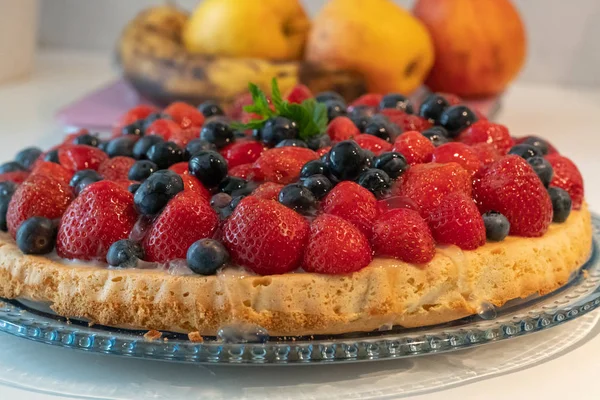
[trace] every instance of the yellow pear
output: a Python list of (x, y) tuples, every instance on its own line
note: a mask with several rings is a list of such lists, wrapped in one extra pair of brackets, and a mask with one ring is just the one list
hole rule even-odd
[(301, 60), (310, 26), (310, 22), (299, 0), (205, 0), (194, 11), (183, 30), (183, 42), (190, 53), (243, 58), (261, 58), (273, 60)]
[(308, 61), (340, 69), (345, 69), (363, 74), (370, 92), (378, 93), (397, 92), (408, 94), (420, 86), (424, 81), (434, 62), (434, 47), (426, 27), (408, 11), (388, 0), (331, 0), (323, 8), (313, 22), (306, 49), (306, 57)]

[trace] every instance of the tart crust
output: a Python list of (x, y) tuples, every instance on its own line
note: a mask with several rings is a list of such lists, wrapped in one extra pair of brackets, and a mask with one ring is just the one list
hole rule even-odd
[(509, 237), (501, 243), (489, 243), (473, 251), (462, 251), (455, 247), (439, 248), (435, 257), (429, 264), (417, 266), (390, 259), (375, 259), (367, 268), (349, 275), (326, 275), (301, 273), (267, 276), (244, 275), (235, 271), (208, 277), (194, 275), (174, 276), (161, 271), (136, 269), (118, 270), (56, 262), (45, 257), (24, 255), (8, 235), (0, 236), (0, 296), (6, 298), (22, 298), (49, 303), (53, 310), (63, 316), (82, 317), (103, 325), (214, 335), (219, 327), (233, 323), (249, 323), (263, 326), (272, 335), (291, 335), (334, 334), (372, 330), (391, 325), (410, 327), (431, 325), (458, 319), (474, 313), (483, 301), (499, 306), (512, 299), (551, 292), (567, 282), (571, 274), (584, 264), (590, 255), (592, 238), (590, 214), (585, 203), (581, 211), (573, 211), (565, 223), (552, 225), (546, 234), (539, 238)]

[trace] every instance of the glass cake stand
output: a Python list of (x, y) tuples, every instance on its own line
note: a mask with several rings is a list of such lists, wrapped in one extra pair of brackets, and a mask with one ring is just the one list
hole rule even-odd
[(384, 331), (326, 336), (302, 337), (264, 337), (259, 334), (249, 336), (230, 334), (226, 340), (221, 337), (205, 338), (203, 343), (191, 343), (185, 335), (164, 332), (160, 340), (149, 341), (143, 337), (145, 332), (119, 329), (96, 325), (91, 327), (84, 321), (66, 319), (13, 300), (3, 300), (0, 304), (0, 331), (31, 340), (55, 346), (111, 355), (186, 363), (209, 364), (286, 364), (341, 363), (396, 359), (455, 351), (531, 334), (563, 324), (588, 313), (600, 306), (600, 261), (598, 255), (598, 247), (600, 243), (600, 216), (593, 215), (593, 250), (590, 259), (571, 279), (568, 284), (551, 294), (510, 302), (498, 309), (486, 308), (479, 314), (448, 323), (429, 327), (409, 329), (397, 327)]

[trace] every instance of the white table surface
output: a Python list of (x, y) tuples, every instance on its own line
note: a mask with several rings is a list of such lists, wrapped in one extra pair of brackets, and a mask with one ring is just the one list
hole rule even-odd
[[(58, 109), (82, 96), (94, 87), (99, 87), (117, 75), (108, 56), (102, 54), (84, 53), (45, 52), (39, 55), (35, 74), (28, 80), (3, 84), (0, 88), (0, 160), (10, 160), (17, 149), (34, 144), (47, 147), (60, 141), (62, 131), (52, 117)], [(514, 135), (536, 134), (549, 139), (564, 154), (574, 159), (582, 172), (586, 183), (586, 197), (593, 210), (600, 211), (600, 192), (597, 175), (600, 171), (600, 89), (566, 88), (518, 83), (512, 87), (505, 97), (503, 110), (497, 119), (508, 126)], [(600, 336), (596, 336), (565, 355), (520, 371), (479, 381), (450, 389), (414, 397), (427, 400), (482, 399), (490, 400), (531, 398), (556, 399), (598, 399), (600, 390), (592, 385), (597, 381), (600, 365)], [(56, 399), (60, 397), (28, 392), (18, 389), (0, 386), (0, 399), (45, 400)], [(573, 387), (588, 386), (575, 394)], [(52, 360), (39, 359), (40, 363), (52, 363)], [(83, 361), (80, 368), (87, 368)], [(115, 357), (114, 362), (118, 363), (120, 359)], [(297, 376), (300, 383), (303, 377)]]

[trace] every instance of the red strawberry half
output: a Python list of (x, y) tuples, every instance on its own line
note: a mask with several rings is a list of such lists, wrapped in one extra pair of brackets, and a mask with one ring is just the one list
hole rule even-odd
[(471, 173), (472, 176), (480, 169), (481, 165), (478, 155), (471, 147), (462, 143), (454, 142), (450, 142), (442, 145), (436, 148), (433, 154), (432, 162), (442, 164), (451, 162), (455, 162)]
[(128, 172), (135, 162), (133, 158), (121, 156), (119, 156), (103, 161), (98, 168), (98, 172), (104, 179), (113, 181), (122, 180), (128, 180)]
[(340, 217), (353, 224), (368, 238), (372, 235), (372, 225), (378, 215), (378, 209), (376, 197), (370, 191), (355, 183), (350, 181), (343, 181), (333, 188), (325, 198), (323, 205), (323, 212)]
[(549, 161), (553, 168), (554, 173), (551, 181), (550, 186), (555, 186), (563, 189), (567, 191), (571, 197), (573, 209), (577, 210), (581, 208), (584, 196), (584, 186), (583, 179), (576, 165), (571, 160), (566, 157), (562, 156), (557, 153), (553, 153), (545, 157)]
[(431, 162), (435, 147), (430, 140), (417, 131), (408, 131), (400, 135), (396, 140), (394, 144), (393, 151), (398, 152), (405, 156), (408, 163), (412, 165)]
[(352, 121), (350, 118), (344, 116), (340, 116), (333, 119), (329, 124), (327, 128), (327, 133), (333, 142), (338, 142), (351, 139), (356, 136), (360, 135), (360, 131)]
[(87, 169), (97, 170), (102, 162), (108, 159), (108, 155), (100, 149), (91, 146), (83, 145), (66, 145), (60, 147), (58, 151), (58, 157), (61, 165), (68, 170), (74, 172)]
[(256, 161), (253, 166), (254, 179), (274, 182), (284, 184), (292, 183), (298, 179), (302, 168), (307, 162), (317, 159), (318, 157), (316, 153), (310, 149), (297, 147), (282, 147), (280, 148), (275, 148), (265, 151)]

